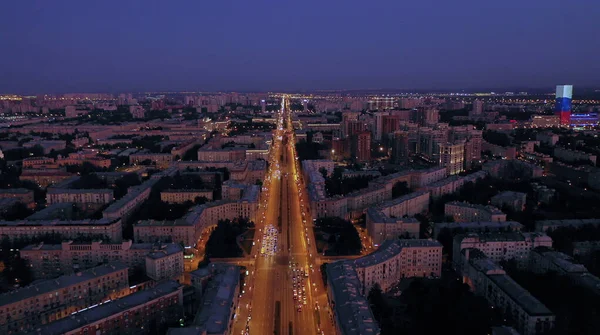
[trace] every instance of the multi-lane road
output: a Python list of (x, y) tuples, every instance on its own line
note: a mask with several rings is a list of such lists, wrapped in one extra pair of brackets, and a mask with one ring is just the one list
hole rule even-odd
[[(274, 143), (269, 161), (269, 170), (266, 178), (255, 235), (256, 245), (253, 249), (248, 261), (244, 262), (248, 271), (237, 311), (232, 333), (257, 335), (270, 334), (333, 334), (326, 292), (322, 281), (312, 227), (312, 220), (306, 202), (306, 192), (302, 182), (294, 146), (295, 142), (290, 113), (286, 108), (287, 102), (284, 97), (282, 101), (282, 109), (278, 114), (278, 122), (274, 137)], [(274, 243), (271, 238), (264, 240), (263, 233), (270, 226), (277, 228), (277, 239)]]

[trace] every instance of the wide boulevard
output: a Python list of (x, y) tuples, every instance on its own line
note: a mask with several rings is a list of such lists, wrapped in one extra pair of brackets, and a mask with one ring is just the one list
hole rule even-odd
[[(247, 261), (243, 261), (248, 271), (237, 311), (232, 334), (250, 334), (254, 335), (279, 334), (285, 335), (302, 334), (334, 334), (326, 294), (321, 275), (312, 226), (313, 222), (308, 209), (308, 200), (299, 167), (294, 145), (295, 141), (290, 112), (287, 108), (287, 100), (282, 97), (282, 109), (277, 115), (277, 127), (274, 133), (272, 150), (269, 160), (269, 170), (264, 184), (256, 227), (255, 244)], [(275, 236), (262, 237), (270, 229), (276, 229)]]

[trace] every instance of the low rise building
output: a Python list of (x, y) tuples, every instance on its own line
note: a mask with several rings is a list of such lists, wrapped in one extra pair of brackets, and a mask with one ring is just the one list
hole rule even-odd
[(26, 261), (36, 279), (45, 278), (51, 278), (91, 268), (99, 264), (110, 264), (114, 262), (120, 262), (131, 268), (144, 269), (146, 265), (146, 256), (151, 253), (171, 249), (173, 244), (134, 243), (130, 240), (119, 243), (106, 243), (99, 241), (84, 243), (78, 243), (71, 241), (65, 241), (60, 244), (50, 244), (42, 243), (35, 245), (28, 245), (20, 250), (20, 257)]
[(552, 188), (548, 188), (546, 185), (542, 185), (537, 183), (531, 183), (531, 185), (539, 203), (545, 204), (549, 204), (556, 199), (557, 194), (556, 190)]
[(533, 335), (542, 334), (552, 329), (555, 322), (555, 315), (543, 304), (506, 274), (506, 272), (484, 253), (475, 248), (465, 248), (459, 254), (462, 259), (460, 271), (463, 277), (463, 282), (467, 283), (476, 294), (484, 297), (491, 304), (509, 315), (516, 329), (523, 335)]
[(23, 143), (23, 147), (26, 148), (31, 148), (37, 146), (41, 146), (43, 149), (43, 153), (46, 155), (52, 152), (53, 151), (57, 151), (64, 150), (66, 147), (66, 141), (62, 140), (34, 140), (29, 142)]
[(360, 292), (366, 296), (373, 285), (377, 282), (383, 291), (387, 291), (399, 282), (401, 278), (434, 276), (438, 277), (441, 275), (442, 253), (442, 246), (438, 241), (419, 239), (397, 239), (385, 241), (375, 252), (352, 261), (361, 283)]
[(536, 221), (535, 226), (535, 232), (545, 232), (548, 230), (553, 230), (561, 228), (568, 228), (570, 227), (575, 228), (579, 228), (583, 227), (587, 225), (591, 225), (596, 227), (600, 225), (600, 219), (566, 219), (562, 220), (544, 220)]
[(168, 240), (178, 243), (182, 243), (186, 246), (195, 247), (199, 237), (204, 230), (215, 226), (219, 220), (233, 220), (242, 217), (255, 222), (258, 209), (258, 198), (259, 190), (257, 185), (250, 185), (240, 200), (236, 201), (220, 201), (207, 203), (203, 205), (196, 206), (191, 210), (181, 219), (173, 221), (155, 221), (153, 220), (141, 221), (134, 225), (134, 238), (136, 242), (164, 242)]
[(94, 220), (88, 219), (86, 220), (68, 220), (64, 221), (56, 220), (49, 220), (31, 221), (27, 220), (11, 221), (0, 221), (0, 235), (4, 236), (11, 240), (22, 238), (38, 238), (50, 234), (55, 234), (59, 235), (64, 239), (74, 239), (84, 237), (101, 238), (105, 238), (113, 242), (120, 242), (122, 239), (122, 224), (120, 219), (104, 219)]
[(596, 165), (597, 156), (592, 154), (577, 150), (573, 150), (561, 147), (555, 147), (553, 153), (554, 157), (560, 160), (568, 162), (590, 162), (593, 166), (597, 166)]
[(160, 193), (161, 201), (169, 203), (183, 203), (189, 201), (194, 202), (198, 198), (205, 198), (209, 201), (213, 201), (213, 190), (207, 189), (186, 189), (178, 190), (168, 189)]
[[(207, 334), (223, 335), (227, 334), (231, 334), (234, 320), (234, 315), (238, 306), (240, 287), (240, 281), (241, 267), (228, 264), (211, 264), (208, 277), (206, 281), (199, 282), (195, 279), (197, 272), (191, 273), (192, 281), (196, 290), (200, 290), (201, 301), (199, 309), (192, 323), (194, 327), (199, 327), (205, 330)], [(201, 278), (205, 278), (202, 269), (198, 271)]]
[(146, 161), (149, 161), (154, 164), (159, 168), (163, 169), (169, 167), (169, 166), (173, 159), (173, 156), (169, 153), (161, 154), (163, 153), (136, 153), (129, 156), (130, 164), (139, 164)]
[(361, 335), (366, 334), (379, 335), (381, 331), (375, 318), (370, 308), (368, 300), (362, 293), (362, 285), (359, 279), (357, 271), (351, 262), (344, 261), (340, 261), (326, 265), (327, 289), (327, 294), (329, 305), (333, 308), (336, 334), (343, 335)]
[(31, 190), (23, 188), (15, 188), (11, 189), (0, 189), (0, 199), (4, 199), (11, 198), (16, 199), (30, 208), (34, 208), (35, 206), (34, 192)]
[(447, 178), (430, 184), (426, 186), (425, 190), (429, 191), (432, 199), (437, 199), (444, 195), (454, 193), (461, 189), (465, 184), (469, 183), (475, 183), (480, 180), (484, 179), (487, 175), (487, 171), (480, 171), (464, 176), (452, 176)]
[(455, 236), (453, 242), (453, 258), (456, 268), (460, 268), (460, 264), (456, 263), (461, 261), (460, 253), (462, 249), (471, 248), (477, 248), (493, 261), (498, 262), (502, 260), (508, 260), (513, 259), (520, 263), (526, 262), (530, 251), (535, 248), (541, 246), (552, 247), (552, 240), (549, 236), (539, 233), (507, 232), (493, 232), (491, 233), (474, 233), (460, 234)]
[(437, 238), (441, 231), (445, 229), (449, 229), (451, 231), (459, 230), (463, 232), (476, 232), (474, 233), (483, 232), (489, 232), (522, 231), (523, 225), (517, 222), (513, 221), (489, 222), (483, 222), (479, 221), (477, 222), (454, 222), (450, 223), (446, 222), (442, 223), (434, 223), (433, 236), (435, 238)]
[(478, 221), (489, 222), (489, 221), (496, 222), (506, 221), (506, 214), (501, 211), (497, 208), (492, 206), (486, 205), (471, 204), (466, 202), (452, 201), (453, 202), (446, 203), (444, 207), (444, 213), (446, 216), (450, 216), (457, 222), (474, 222)]
[(544, 169), (534, 164), (518, 160), (495, 160), (487, 162), (483, 166), (483, 171), (486, 171), (491, 177), (501, 179), (517, 178), (524, 179), (541, 178), (544, 173)]
[(509, 208), (513, 211), (519, 212), (524, 210), (525, 208), (527, 194), (525, 193), (509, 191), (505, 191), (496, 195), (491, 198), (491, 204), (497, 207), (502, 208), (505, 206)]
[(139, 185), (130, 187), (126, 195), (109, 205), (102, 213), (104, 218), (114, 219), (115, 218), (121, 218), (125, 220), (149, 198), (153, 186), (157, 183), (159, 179), (152, 178)]
[(554, 146), (559, 140), (560, 136), (551, 132), (540, 132), (536, 134), (536, 140), (541, 142), (542, 143), (550, 146)]
[(160, 327), (170, 320), (180, 320), (183, 316), (183, 286), (173, 281), (166, 281), (146, 290), (142, 290), (122, 298), (87, 308), (67, 318), (46, 324), (26, 335), (30, 335), (88, 334), (92, 333), (111, 334), (128, 334), (132, 333), (141, 334), (150, 333), (150, 330)]
[(59, 188), (51, 187), (47, 189), (46, 197), (46, 201), (48, 205), (60, 203), (75, 203), (84, 206), (102, 206), (108, 204), (114, 200), (114, 194), (112, 189), (79, 189)]
[(404, 236), (412, 238), (416, 238), (419, 236), (420, 226), (419, 221), (414, 218), (396, 218), (387, 216), (377, 209), (375, 208), (368, 208), (366, 215), (366, 228), (373, 244), (377, 246), (387, 239), (397, 238), (400, 236)]
[(178, 279), (182, 274), (184, 270), (184, 259), (183, 248), (178, 244), (172, 243), (159, 250), (151, 252), (147, 255), (145, 260), (146, 266), (146, 273), (148, 277), (158, 281), (166, 279)]
[(93, 305), (129, 294), (128, 269), (124, 264), (118, 263), (99, 266), (74, 274), (46, 280), (0, 295), (0, 326), (1, 332), (6, 334), (15, 333), (23, 333), (32, 330), (41, 325), (65, 318), (78, 311)]
[(54, 158), (48, 157), (30, 157), (28, 158), (24, 158), (22, 161), (22, 165), (23, 169), (54, 169), (58, 168), (58, 166), (55, 162)]

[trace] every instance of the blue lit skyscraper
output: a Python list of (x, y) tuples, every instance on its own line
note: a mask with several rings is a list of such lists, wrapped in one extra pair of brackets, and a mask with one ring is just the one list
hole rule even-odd
[(572, 85), (557, 85), (556, 89), (555, 112), (559, 117), (561, 126), (567, 126), (570, 124), (570, 120), (572, 108), (571, 104), (573, 87)]

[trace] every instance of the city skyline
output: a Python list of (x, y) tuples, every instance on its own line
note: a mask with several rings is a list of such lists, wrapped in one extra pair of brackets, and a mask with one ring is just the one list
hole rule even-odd
[(87, 4), (71, 1), (51, 5), (41, 2), (19, 2), (0, 5), (3, 13), (12, 13), (0, 25), (0, 39), (6, 51), (0, 69), (0, 92), (23, 94), (38, 93), (144, 91), (261, 91), (385, 88), (396, 89), (474, 89), (478, 87), (551, 87), (562, 82), (580, 87), (594, 87), (600, 70), (593, 57), (600, 51), (597, 44), (584, 42), (594, 39), (593, 15), (600, 12), (600, 4), (592, 3), (576, 6), (556, 0), (544, 2), (544, 7), (509, 0), (493, 4), (470, 1), (459, 4), (438, 4), (433, 1), (404, 4), (388, 1), (373, 3), (346, 1), (343, 6), (333, 3), (276, 4), (263, 2), (191, 3), (185, 6), (162, 6), (157, 2), (145, 2), (143, 6), (106, 1), (99, 4)]

